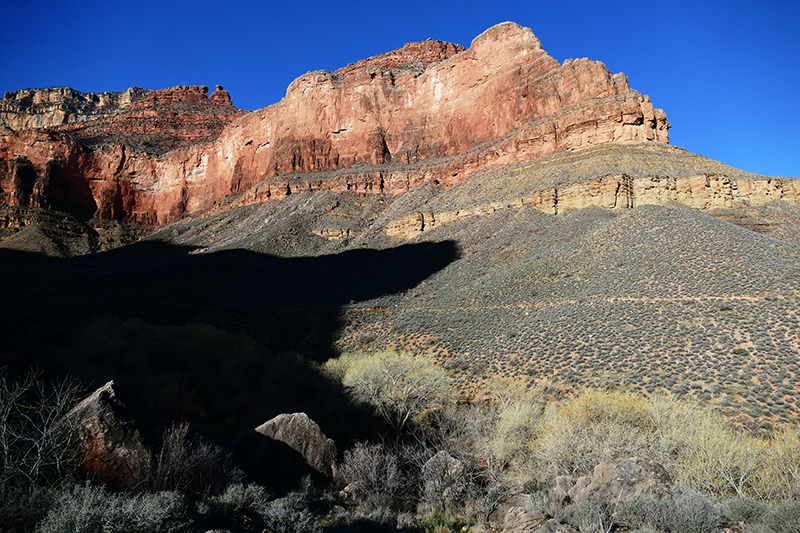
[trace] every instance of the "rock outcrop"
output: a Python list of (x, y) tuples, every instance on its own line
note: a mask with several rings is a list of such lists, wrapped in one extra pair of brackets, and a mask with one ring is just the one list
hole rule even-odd
[(129, 394), (110, 381), (81, 402), (66, 415), (63, 422), (77, 431), (84, 470), (89, 479), (117, 488), (131, 488), (136, 484), (138, 471), (147, 466), (151, 458), (150, 452), (157, 437), (155, 428), (136, 406)]
[(510, 507), (505, 515), (504, 524), (502, 531), (505, 533), (577, 533), (575, 529), (554, 519), (548, 519), (545, 515), (540, 512), (527, 510), (520, 507)]
[(614, 504), (620, 502), (624, 502), (636, 497), (642, 496), (658, 499), (670, 496), (672, 492), (672, 481), (663, 467), (656, 463), (640, 458), (635, 457), (600, 463), (595, 467), (593, 475), (579, 478), (568, 492), (569, 497), (573, 503), (580, 503), (584, 501), (592, 501), (596, 503)]
[(797, 205), (800, 201), (800, 180), (765, 177), (736, 179), (723, 175), (701, 173), (692, 176), (680, 177), (657, 175), (633, 178), (623, 174), (610, 175), (574, 182), (562, 187), (545, 188), (503, 201), (493, 201), (462, 209), (442, 211), (418, 211), (394, 220), (386, 226), (385, 231), (388, 235), (408, 239), (433, 228), (467, 218), (488, 215), (502, 209), (511, 209), (529, 205), (548, 214), (559, 214), (567, 211), (592, 207), (602, 207), (608, 209), (627, 209), (643, 205), (680, 205), (697, 209), (733, 208), (765, 205), (771, 201), (781, 200)]
[[(630, 89), (624, 74), (612, 75), (603, 64), (585, 59), (567, 61), (562, 65), (548, 55), (530, 30), (509, 22), (491, 28), (476, 38), (469, 49), (427, 67), (421, 74), (409, 70), (396, 72), (371, 65), (342, 74), (316, 70), (295, 80), (280, 103), (245, 117), (222, 135), (219, 141), (239, 169), (218, 168), (221, 174), (230, 176), (230, 192), (238, 192), (263, 179), (254, 201), (283, 196), (288, 193), (325, 189), (396, 194), (422, 182), (436, 181), (448, 187), (477, 171), (495, 165), (531, 160), (542, 156), (601, 143), (642, 141), (667, 142), (669, 125), (663, 112), (654, 109), (648, 98)], [(340, 169), (357, 164), (381, 166), (341, 180), (322, 175), (303, 179), (295, 175)], [(252, 139), (251, 130), (264, 132), (263, 140)], [(405, 166), (425, 161), (425, 169)]]
[(239, 438), (228, 446), (228, 450), (237, 464), (249, 478), (279, 490), (288, 490), (305, 476), (328, 481), (335, 476), (334, 464), (337, 453), (335, 443), (324, 435), (317, 424), (304, 413), (279, 415)]
[(218, 105), (227, 106), (233, 106), (232, 101), (228, 91), (225, 91), (221, 85), (215, 85), (215, 91), (208, 97), (211, 101)]
[(123, 92), (83, 93), (68, 87), (53, 87), (42, 89), (24, 89), (6, 93), (0, 103), (0, 125), (16, 130), (46, 128), (93, 120), (112, 115), (124, 109), (151, 92), (147, 89), (132, 87)]
[(177, 86), (171, 88), (151, 91), (115, 114), (102, 117), (94, 120), (64, 124), (53, 129), (76, 138), (85, 146), (93, 149), (117, 145), (132, 148), (149, 156), (158, 156), (178, 148), (214, 140), (232, 120), (243, 113), (232, 106), (230, 95), (219, 86), (209, 98), (207, 86)]
[(336, 446), (332, 439), (326, 437), (317, 424), (304, 413), (281, 414), (260, 426), (254, 430), (259, 434), (284, 443), (302, 455), (307, 464), (319, 473), (330, 478), (334, 478), (334, 465), (337, 453)]
[(420, 74), (431, 64), (445, 60), (466, 49), (461, 45), (428, 39), (422, 42), (407, 43), (401, 48), (392, 51), (355, 62), (335, 71), (335, 75), (347, 75), (368, 67), (385, 70), (410, 71)]
[[(64, 173), (80, 203), (79, 210), (98, 218), (160, 224), (174, 221), (187, 212), (204, 212), (231, 195), (244, 194), (243, 203), (267, 200), (300, 191), (339, 190), (395, 195), (423, 182), (435, 182), (449, 187), (482, 169), (603, 143), (649, 142), (668, 143), (668, 125), (665, 114), (652, 106), (648, 98), (629, 88), (625, 75), (610, 73), (603, 64), (586, 59), (570, 60), (560, 64), (546, 53), (530, 29), (504, 22), (476, 37), (469, 49), (436, 41), (409, 44), (398, 50), (356, 63), (335, 72), (317, 71), (303, 75), (289, 86), (286, 97), (278, 103), (239, 117), (221, 87), (208, 99), (202, 90), (182, 87), (148, 93), (111, 120), (63, 124), (57, 128), (62, 135), (7, 131), (0, 132), (0, 179), (8, 185), (11, 161), (23, 155), (41, 178), (51, 166), (74, 161)], [(190, 111), (189, 118), (173, 126), (171, 113), (161, 114), (161, 108), (180, 104)], [(16, 188), (3, 186), (4, 198), (18, 195)], [(25, 135), (52, 135), (34, 141)], [(333, 171), (353, 169), (343, 177)]]

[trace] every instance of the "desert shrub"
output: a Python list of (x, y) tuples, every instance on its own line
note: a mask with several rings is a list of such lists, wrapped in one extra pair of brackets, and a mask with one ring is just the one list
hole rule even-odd
[(317, 523), (317, 519), (309, 509), (309, 502), (305, 492), (292, 492), (285, 497), (269, 502), (264, 512), (263, 517), (270, 531), (274, 533), (315, 533), (323, 531)]
[(763, 463), (768, 446), (766, 441), (751, 437), (724, 424), (718, 419), (707, 413), (704, 413), (683, 428), (675, 428), (687, 443), (681, 448), (673, 470), (680, 480), (699, 490), (718, 497), (737, 496), (751, 496), (766, 497), (764, 491), (757, 486), (759, 470), (763, 468)]
[(448, 505), (460, 500), (466, 491), (469, 483), (467, 466), (463, 462), (453, 458), (443, 451), (438, 453), (425, 463), (421, 471), (421, 477), (423, 481), (422, 492), (422, 500), (428, 507), (444, 511)]
[(45, 516), (54, 499), (55, 487), (65, 478), (75, 474), (81, 459), (74, 446), (76, 435), (71, 426), (62, 418), (77, 402), (81, 392), (76, 380), (45, 381), (39, 371), (31, 371), (20, 376), (12, 375), (6, 368), (0, 368), (0, 530), (28, 530)]
[(227, 455), (220, 447), (189, 436), (189, 423), (184, 422), (173, 425), (165, 430), (160, 448), (153, 456), (153, 460), (142, 467), (138, 489), (153, 491), (176, 490), (189, 494), (207, 496), (217, 494), (231, 483), (239, 480), (242, 474), (235, 468)]
[(649, 524), (648, 524), (632, 529), (629, 530), (629, 533), (660, 533), (659, 531), (655, 529), (655, 527)]
[(715, 532), (724, 525), (724, 518), (720, 510), (711, 499), (689, 487), (679, 486), (672, 497), (662, 500), (662, 507), (665, 520), (665, 527), (670, 531), (685, 533), (708, 533)]
[(223, 527), (232, 522), (241, 524), (247, 521), (260, 520), (266, 512), (271, 495), (264, 487), (254, 484), (232, 483), (220, 494), (198, 502), (197, 509), (202, 516), (212, 524)]
[(423, 518), (419, 524), (421, 530), (427, 533), (448, 533), (454, 531), (463, 531), (465, 526), (463, 519), (460, 516), (440, 510), (434, 510)]
[(372, 521), (385, 525), (390, 525), (395, 521), (397, 514), (393, 509), (397, 502), (388, 494), (380, 492), (364, 496), (361, 502), (361, 510), (364, 516)]
[(331, 376), (339, 379), (346, 390), (356, 401), (368, 405), (391, 425), (398, 435), (412, 417), (426, 410), (439, 408), (443, 404), (452, 399), (454, 393), (447, 373), (440, 367), (436, 366), (432, 359), (421, 356), (387, 351), (370, 355), (366, 354), (345, 355), (336, 360), (328, 361), (324, 366), (326, 372)]
[(654, 458), (653, 439), (656, 422), (645, 398), (616, 392), (604, 393), (600, 391), (590, 391), (573, 400), (567, 401), (556, 408), (549, 409), (541, 426), (541, 435), (535, 446), (536, 469), (540, 479), (551, 479), (558, 475), (588, 475), (598, 463), (623, 457), (636, 456)]
[(34, 526), (44, 518), (51, 507), (57, 495), (57, 489), (50, 487), (38, 487), (34, 489), (25, 489), (15, 488), (7, 491), (0, 496), (0, 531), (8, 532), (25, 531), (33, 530)]
[(725, 502), (723, 511), (728, 520), (735, 522), (754, 523), (759, 523), (763, 517), (769, 510), (768, 506), (762, 502), (749, 497), (738, 497), (732, 498)]
[(339, 468), (340, 475), (343, 480), (350, 484), (353, 494), (358, 498), (363, 499), (370, 495), (383, 494), (393, 497), (401, 492), (405, 482), (403, 478), (397, 456), (389, 451), (382, 444), (373, 444), (357, 443), (355, 446), (345, 451), (342, 463)]
[(76, 381), (71, 379), (46, 382), (39, 371), (32, 371), (20, 376), (14, 376), (5, 368), (0, 368), (0, 499), (9, 491), (34, 491), (57, 484), (66, 476), (73, 473), (78, 466), (81, 458), (73, 452), (76, 435), (72, 428), (62, 418), (79, 401), (80, 389)]
[(778, 505), (770, 510), (763, 518), (762, 523), (762, 527), (760, 533), (800, 533), (800, 502), (792, 501)]
[(644, 457), (662, 464), (676, 481), (716, 497), (747, 496), (771, 500), (791, 498), (791, 488), (799, 479), (800, 440), (795, 432), (789, 431), (778, 434), (772, 441), (747, 434), (730, 426), (719, 415), (690, 402), (660, 397), (649, 399), (630, 394), (590, 391), (578, 397), (548, 408), (532, 448), (534, 460), (533, 476), (545, 481), (559, 475), (588, 475), (599, 462), (633, 456)]
[(561, 499), (554, 492), (550, 486), (542, 486), (537, 483), (529, 483), (525, 485), (524, 506), (526, 510), (531, 511), (539, 512), (545, 515), (553, 515), (554, 510), (560, 508)]
[(277, 533), (312, 533), (320, 530), (316, 517), (309, 509), (310, 502), (305, 491), (291, 492), (284, 497), (270, 501), (271, 495), (264, 487), (256, 484), (235, 483), (230, 485), (220, 494), (199, 502), (197, 506), (198, 513), (214, 527), (229, 527), (233, 524), (240, 527), (263, 529)]
[(61, 494), (46, 517), (37, 528), (38, 533), (71, 533), (77, 531), (84, 533), (104, 533), (110, 531), (123, 531), (127, 533), (175, 533), (191, 530), (191, 519), (183, 496), (175, 492), (144, 493), (137, 495), (131, 495), (124, 493), (113, 494), (100, 486), (88, 484), (83, 486), (77, 485)]
[(583, 501), (582, 503), (570, 505), (561, 510), (557, 515), (557, 519), (570, 525), (576, 529), (581, 533), (608, 533), (613, 527), (615, 523), (614, 505), (604, 504), (591, 501)]
[(794, 489), (800, 482), (800, 430), (796, 427), (787, 427), (775, 433), (770, 441), (770, 445), (765, 450), (762, 466), (758, 473), (758, 478), (755, 483), (758, 495), (768, 499), (777, 500), (789, 498), (793, 493)]
[(677, 533), (710, 533), (718, 531), (725, 521), (721, 512), (711, 499), (700, 493), (686, 486), (679, 486), (671, 497), (658, 500), (647, 497), (639, 497), (629, 501), (620, 503), (616, 509), (616, 518), (619, 523), (631, 528), (653, 527), (659, 530)]
[(519, 465), (528, 465), (532, 456), (534, 446), (541, 431), (540, 427), (544, 414), (544, 408), (541, 404), (531, 401), (513, 403), (501, 411), (492, 435), (489, 446), (493, 455), (503, 462)]
[(490, 460), (485, 468), (477, 469), (467, 488), (463, 506), (464, 512), (473, 522), (487, 522), (492, 514), (502, 505), (523, 492), (522, 487), (498, 464)]

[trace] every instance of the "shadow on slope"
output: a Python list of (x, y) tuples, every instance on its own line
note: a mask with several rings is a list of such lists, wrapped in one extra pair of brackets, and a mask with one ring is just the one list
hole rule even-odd
[(333, 344), (342, 326), (340, 306), (410, 289), (458, 258), (458, 248), (453, 241), (407, 245), (385, 250), (358, 250), (317, 257), (280, 258), (243, 250), (229, 250), (213, 253), (156, 242), (143, 242), (101, 254), (67, 259), (32, 258), (29, 254), (0, 250), (0, 289), (8, 311), (1, 325), (0, 363), (23, 369), (36, 364), (52, 375), (75, 374), (87, 385), (97, 386), (113, 378), (146, 399), (147, 407), (167, 419), (182, 418), (205, 425), (227, 438), (259, 424), (281, 412), (306, 411), (335, 439), (354, 430), (360, 419), (352, 415), (336, 388), (321, 378), (312, 363), (336, 355)]

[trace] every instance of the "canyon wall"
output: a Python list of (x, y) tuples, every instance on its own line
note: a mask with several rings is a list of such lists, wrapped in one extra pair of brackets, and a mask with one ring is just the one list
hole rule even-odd
[(606, 175), (587, 180), (576, 181), (560, 187), (546, 187), (527, 194), (479, 204), (463, 209), (418, 211), (394, 220), (384, 229), (388, 235), (408, 239), (441, 225), (476, 216), (485, 216), (502, 209), (512, 209), (528, 205), (550, 214), (559, 214), (567, 211), (589, 207), (601, 207), (607, 209), (625, 209), (645, 205), (679, 205), (696, 209), (727, 209), (758, 206), (779, 200), (800, 206), (800, 178), (779, 179), (770, 177), (734, 178), (725, 175), (701, 173), (695, 175), (679, 177), (653, 175), (633, 177), (623, 174)]
[[(0, 131), (0, 181), (4, 201), (12, 205), (69, 206), (76, 216), (164, 225), (189, 212), (204, 212), (231, 195), (243, 195), (243, 202), (267, 200), (298, 191), (330, 189), (395, 195), (428, 180), (448, 187), (485, 168), (604, 143), (650, 142), (668, 143), (668, 124), (664, 112), (653, 107), (648, 98), (629, 88), (625, 75), (610, 73), (602, 63), (581, 59), (559, 63), (547, 54), (530, 29), (504, 22), (476, 37), (469, 49), (434, 40), (409, 44), (398, 50), (356, 63), (334, 72), (314, 71), (294, 80), (281, 102), (244, 115), (230, 105), (230, 95), (177, 88), (148, 93), (106, 120), (87, 121), (86, 127), (68, 119), (56, 124), (38, 118), (30, 124), (58, 126), (50, 130), (24, 130), (25, 120), (5, 123), (12, 128)], [(187, 118), (171, 128), (174, 105)], [(165, 131), (172, 140), (158, 144), (158, 136)], [(196, 128), (209, 122), (221, 128)], [(344, 177), (335, 171), (349, 169)]]
[(16, 130), (54, 127), (77, 122), (84, 122), (112, 115), (124, 109), (152, 91), (146, 89), (132, 87), (123, 92), (84, 93), (68, 87), (53, 87), (42, 89), (23, 89), (5, 93), (0, 103), (0, 125)]

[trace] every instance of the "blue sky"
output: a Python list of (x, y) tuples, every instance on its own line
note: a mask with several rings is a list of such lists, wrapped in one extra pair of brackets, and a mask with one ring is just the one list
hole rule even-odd
[(360, 59), (397, 48), (408, 42), (431, 38), (469, 45), (472, 39), (493, 24), (510, 20), (533, 29), (547, 52), (558, 60), (582, 57), (603, 61), (612, 72), (624, 72), (635, 90), (650, 95), (655, 106), (664, 109), (672, 126), (671, 143), (745, 170), (768, 175), (800, 177), (800, 97), (800, 3), (795, 0), (725, 1), (537, 1), (425, 2), (416, 0), (388, 2), (282, 2), (246, 0), (174, 2), (145, 0), (130, 2), (48, 0), (37, 2), (15, 2), (2, 8), (3, 29), (0, 33), (0, 93), (23, 88), (67, 85), (84, 92), (121, 91), (132, 85), (154, 89), (180, 85), (224, 85), (238, 108), (256, 109), (279, 101), (291, 80), (312, 69), (333, 70)]

